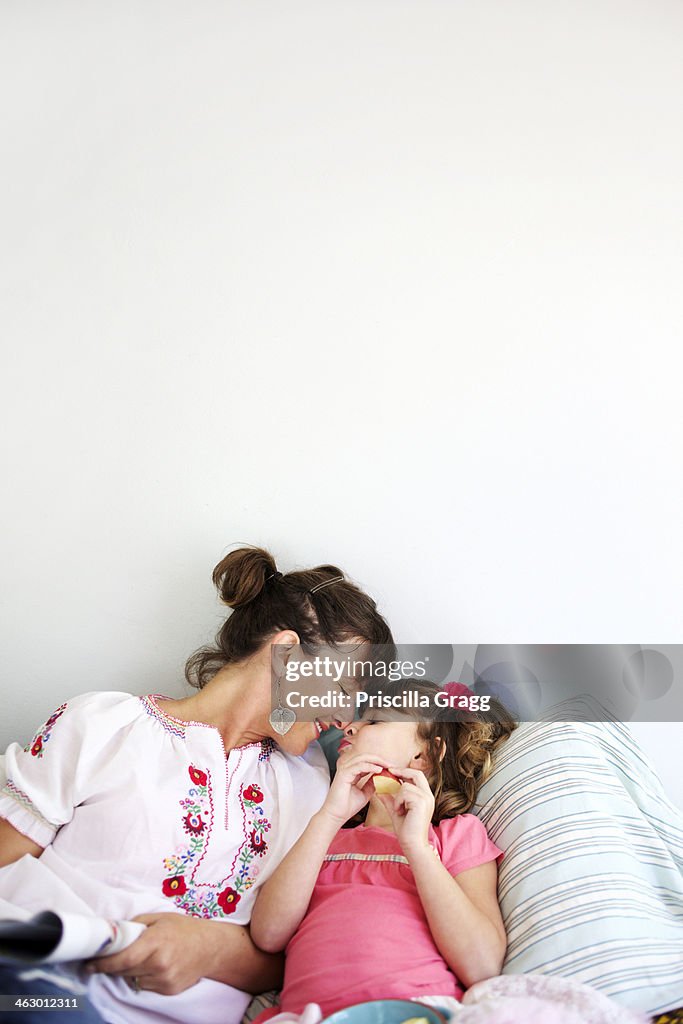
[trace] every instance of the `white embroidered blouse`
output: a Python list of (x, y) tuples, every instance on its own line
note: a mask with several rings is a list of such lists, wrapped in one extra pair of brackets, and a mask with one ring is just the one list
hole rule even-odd
[[(329, 773), (323, 751), (316, 742), (299, 758), (283, 753), (271, 739), (232, 749), (226, 757), (220, 732), (210, 725), (176, 719), (163, 712), (163, 695), (137, 696), (116, 692), (95, 692), (77, 696), (57, 709), (24, 750), (15, 742), (8, 747), (5, 760), (6, 781), (0, 793), (0, 816), (45, 849), (39, 859), (28, 855), (0, 870), (0, 897), (33, 912), (54, 909), (127, 920), (141, 913), (178, 912), (216, 921), (248, 924), (257, 888), (276, 867), (323, 802), (329, 787)], [(175, 997), (144, 991), (134, 993), (123, 979), (96, 973), (88, 981), (88, 995), (110, 1024), (149, 1024), (153, 1021), (181, 1021), (187, 1024), (238, 1024), (251, 995), (208, 978)]]

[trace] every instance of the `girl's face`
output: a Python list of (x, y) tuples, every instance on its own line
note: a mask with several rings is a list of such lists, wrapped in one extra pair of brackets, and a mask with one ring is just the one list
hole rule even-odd
[(418, 722), (409, 718), (402, 720), (386, 720), (381, 710), (367, 710), (360, 721), (353, 721), (344, 729), (344, 737), (341, 741), (338, 748), (340, 755), (347, 751), (354, 754), (380, 755), (396, 768), (417, 768), (427, 771), (428, 761), (426, 753), (426, 741), (418, 736)]

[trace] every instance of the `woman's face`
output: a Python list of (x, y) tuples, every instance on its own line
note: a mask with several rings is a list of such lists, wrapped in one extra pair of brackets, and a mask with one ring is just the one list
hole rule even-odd
[(343, 729), (348, 725), (348, 721), (338, 718), (331, 721), (322, 721), (317, 719), (313, 721), (296, 721), (287, 733), (283, 735), (273, 733), (272, 737), (277, 743), (280, 749), (287, 753), (297, 756), (302, 755), (311, 743), (316, 740), (329, 728), (333, 726)]
[(339, 745), (339, 753), (378, 755), (397, 768), (419, 768), (423, 770), (427, 769), (426, 741), (418, 736), (418, 721), (408, 718), (401, 720), (389, 720), (381, 710), (367, 710), (359, 721), (351, 722), (344, 730), (345, 734)]
[[(279, 698), (281, 706), (292, 709), (298, 718), (284, 735), (272, 734), (282, 751), (298, 756), (303, 754), (309, 745), (332, 726), (344, 730), (352, 722), (355, 714), (355, 695), (360, 688), (359, 681), (342, 665), (349, 658), (362, 660), (363, 641), (358, 639), (339, 647), (320, 645), (306, 651), (298, 644), (288, 649), (280, 671)], [(318, 707), (314, 702), (322, 697), (329, 698), (329, 706)], [(312, 665), (312, 673), (308, 673), (304, 666)], [(326, 657), (329, 667), (324, 671)]]

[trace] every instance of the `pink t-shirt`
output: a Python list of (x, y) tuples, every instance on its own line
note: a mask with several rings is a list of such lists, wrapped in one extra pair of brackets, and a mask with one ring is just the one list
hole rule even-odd
[[(280, 1010), (300, 1013), (309, 1002), (319, 1003), (324, 1017), (354, 1003), (380, 998), (403, 998), (425, 995), (448, 995), (460, 999), (465, 992), (444, 960), (433, 939), (410, 868), (394, 833), (380, 828), (361, 826), (340, 831), (332, 842), (319, 873), (306, 915), (286, 949), (285, 975), (279, 1010), (264, 1011), (256, 1020), (261, 1023)], [(504, 854), (488, 837), (484, 826), (474, 814), (463, 814), (429, 827), (429, 841), (452, 876), (495, 859), (500, 861)]]

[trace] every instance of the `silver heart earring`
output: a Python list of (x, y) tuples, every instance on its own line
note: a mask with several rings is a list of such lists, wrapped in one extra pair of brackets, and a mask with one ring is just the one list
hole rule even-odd
[(296, 721), (296, 715), (293, 710), (282, 706), (280, 696), (280, 685), (281, 677), (278, 677), (276, 687), (277, 707), (271, 711), (269, 718), (270, 724), (278, 734), (283, 735), (287, 733), (292, 727)]

